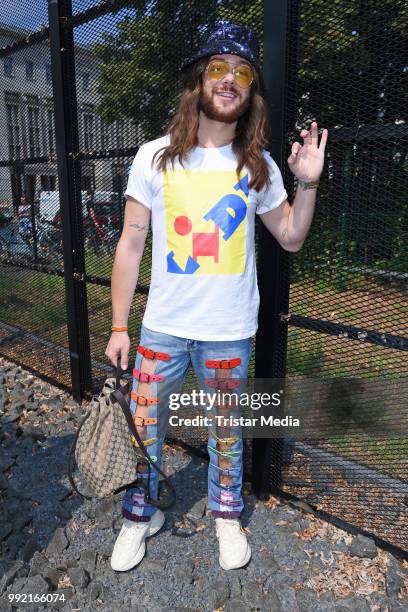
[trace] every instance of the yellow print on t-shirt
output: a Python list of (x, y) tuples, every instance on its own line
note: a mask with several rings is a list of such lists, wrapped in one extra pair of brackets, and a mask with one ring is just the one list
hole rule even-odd
[(177, 169), (164, 172), (164, 200), (166, 216), (167, 258), (167, 271), (171, 273), (184, 274), (240, 274), (244, 272), (245, 262), (245, 239), (246, 217), (249, 194), (248, 185), (248, 174), (241, 176), (239, 183), (234, 170), (228, 171), (208, 170), (210, 171)]

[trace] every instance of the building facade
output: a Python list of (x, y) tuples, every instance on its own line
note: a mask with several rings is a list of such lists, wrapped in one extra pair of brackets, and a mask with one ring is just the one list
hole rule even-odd
[[(51, 59), (49, 41), (47, 41), (16, 51), (0, 60), (0, 134), (0, 160), (14, 162), (7, 166), (0, 167), (0, 201), (3, 205), (12, 204), (15, 210), (24, 193), (28, 202), (38, 202), (41, 191), (52, 191), (58, 189), (57, 165), (55, 159), (56, 148), (55, 143), (54, 108)], [(136, 126), (131, 120), (120, 118), (108, 126), (99, 115), (97, 108), (99, 100), (98, 83), (100, 61), (88, 47), (76, 46), (76, 88), (80, 142), (80, 150), (89, 153), (132, 146), (136, 144)], [(128, 161), (124, 166), (117, 157), (115, 163), (110, 160), (91, 160), (81, 163), (81, 189), (88, 190), (116, 191), (125, 182), (128, 169)], [(30, 32), (0, 24), (0, 49), (26, 37)], [(47, 156), (48, 162), (35, 162), (35, 158)], [(33, 163), (18, 163), (20, 160), (33, 160)]]

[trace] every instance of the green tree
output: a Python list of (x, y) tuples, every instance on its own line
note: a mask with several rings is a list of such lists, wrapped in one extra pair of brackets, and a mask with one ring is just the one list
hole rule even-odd
[[(317, 204), (312, 230), (300, 254), (295, 257), (295, 274), (333, 269), (338, 276), (345, 265), (381, 266), (396, 270), (406, 270), (408, 247), (408, 198), (407, 155), (402, 138), (381, 135), (381, 127), (406, 122), (408, 58), (401, 51), (407, 48), (408, 26), (408, 6), (405, 0), (375, 0), (327, 3), (322, 0), (311, 0), (303, 3), (288, 2), (287, 89), (285, 98), (287, 124), (283, 173), (286, 186), (291, 184), (292, 175), (286, 164), (294, 138), (310, 120), (317, 119), (320, 127), (329, 127), (329, 145), (326, 165), (318, 195), (325, 205)], [(115, 33), (105, 34), (95, 48), (102, 66), (99, 83), (100, 99), (99, 112), (108, 123), (122, 117), (135, 121), (142, 131), (144, 141), (163, 134), (176, 108), (180, 89), (178, 81), (180, 62), (198, 47), (200, 38), (219, 17), (247, 24), (258, 32), (261, 42), (263, 38), (263, 4), (261, 0), (236, 2), (217, 0), (185, 2), (134, 0), (127, 17), (118, 20)], [(335, 141), (336, 128), (348, 128), (351, 139)], [(364, 140), (353, 139), (363, 128), (373, 128)], [(275, 58), (264, 58), (264, 64), (272, 69)]]
[(132, 15), (118, 20), (115, 33), (104, 33), (102, 39), (94, 48), (97, 55), (102, 61), (99, 82), (99, 92), (101, 96), (99, 111), (103, 119), (109, 123), (121, 117), (125, 117), (134, 121), (141, 127), (146, 140), (158, 137), (162, 134), (176, 108), (180, 90), (179, 85), (180, 64), (185, 57), (189, 57), (199, 45), (200, 38), (211, 28), (218, 18), (233, 18), (240, 22), (248, 23), (253, 22), (262, 23), (262, 4), (260, 0), (253, 3), (247, 13), (243, 11), (245, 3), (219, 2), (219, 0), (207, 0), (203, 2), (175, 2), (158, 0), (153, 11), (151, 2), (131, 2)]

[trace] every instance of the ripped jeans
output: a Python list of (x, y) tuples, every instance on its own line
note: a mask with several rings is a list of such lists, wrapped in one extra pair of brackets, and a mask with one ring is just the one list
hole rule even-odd
[[(224, 394), (238, 394), (245, 386), (252, 345), (251, 338), (233, 341), (205, 341), (193, 340), (150, 330), (142, 324), (140, 342), (136, 356), (130, 406), (138, 432), (152, 459), (160, 468), (163, 444), (170, 416), (178, 413), (169, 409), (168, 399), (160, 402), (160, 394), (167, 381), (169, 386), (162, 395), (168, 398), (170, 393), (179, 393), (191, 362), (201, 389), (218, 399)], [(208, 506), (213, 516), (227, 518), (239, 517), (244, 507), (241, 491), (243, 472), (243, 444), (241, 427), (229, 418), (239, 416), (239, 405), (221, 400), (209, 409), (205, 409), (203, 414), (209, 418), (207, 447), (210, 459), (208, 469)], [(145, 501), (143, 481), (146, 487), (148, 472), (146, 463), (138, 462), (136, 478), (140, 478), (141, 485), (126, 489), (122, 502), (122, 516), (135, 521), (148, 521), (157, 508)], [(159, 478), (158, 472), (151, 466), (149, 492), (153, 499), (157, 499)]]

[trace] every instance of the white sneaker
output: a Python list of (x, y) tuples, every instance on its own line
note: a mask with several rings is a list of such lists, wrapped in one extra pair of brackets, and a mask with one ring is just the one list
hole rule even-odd
[(165, 522), (165, 516), (161, 510), (157, 509), (156, 511), (148, 522), (138, 522), (123, 518), (123, 525), (115, 543), (111, 558), (111, 568), (116, 571), (126, 571), (140, 563), (144, 556), (146, 550), (145, 539), (153, 535), (159, 531)]
[(225, 570), (236, 569), (243, 567), (251, 559), (251, 549), (247, 541), (246, 535), (242, 528), (238, 519), (234, 519), (216, 518), (216, 533), (219, 543), (220, 554), (219, 559), (220, 566)]

